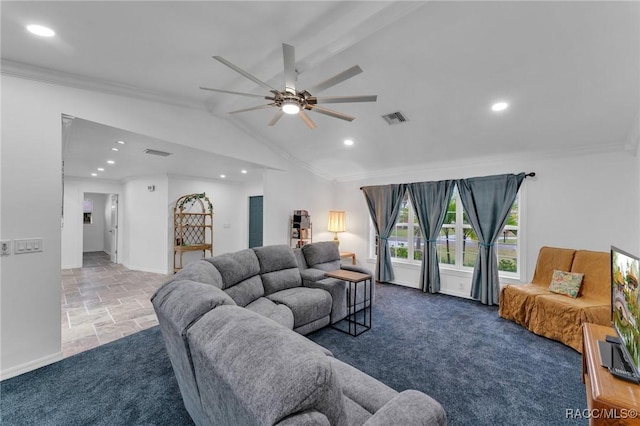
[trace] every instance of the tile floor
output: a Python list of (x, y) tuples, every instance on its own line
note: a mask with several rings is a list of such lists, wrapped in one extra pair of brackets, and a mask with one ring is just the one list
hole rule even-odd
[(63, 356), (67, 357), (115, 340), (158, 324), (150, 299), (154, 292), (170, 277), (167, 275), (129, 270), (121, 265), (111, 263), (108, 255), (103, 252), (90, 252), (83, 255), (83, 268), (61, 270), (62, 292), (62, 344)]

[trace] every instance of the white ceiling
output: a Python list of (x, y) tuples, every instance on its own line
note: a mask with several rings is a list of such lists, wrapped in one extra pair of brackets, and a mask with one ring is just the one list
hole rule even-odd
[[(640, 110), (640, 2), (522, 2), (518, 1), (424, 2), (292, 2), (31, 2), (1, 1), (3, 70), (44, 71), (69, 84), (89, 85), (203, 109), (243, 127), (262, 142), (301, 161), (310, 169), (327, 178), (345, 179), (451, 161), (462, 161), (502, 155), (513, 157), (572, 153), (578, 151), (635, 150), (638, 143), (638, 118)], [(309, 112), (318, 127), (310, 131), (298, 117), (285, 116), (273, 127), (267, 126), (276, 110), (266, 109), (231, 115), (225, 112), (261, 104), (262, 100), (203, 91), (198, 86), (261, 94), (265, 90), (210, 57), (218, 54), (276, 88), (283, 88), (282, 42), (296, 46), (298, 89), (310, 86), (358, 63), (365, 72), (323, 92), (322, 96), (378, 94), (377, 103), (334, 104), (328, 107), (356, 116), (352, 123)], [(39, 23), (52, 27), (58, 35), (50, 39), (40, 39), (24, 31), (27, 23)], [(409, 120), (390, 127), (380, 116), (400, 110)], [(507, 100), (511, 108), (501, 113), (492, 113), (489, 106), (497, 100)], [(65, 154), (65, 169), (74, 169), (71, 152)], [(350, 148), (341, 143), (347, 137), (356, 141)], [(76, 159), (86, 163), (93, 150)], [(238, 162), (233, 168), (259, 167)], [(68, 142), (77, 148), (88, 139)], [(146, 145), (166, 142), (145, 140)]]

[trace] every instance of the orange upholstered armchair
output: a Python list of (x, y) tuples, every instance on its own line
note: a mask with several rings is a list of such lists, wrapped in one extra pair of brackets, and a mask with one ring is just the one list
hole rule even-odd
[[(610, 253), (547, 247), (542, 247), (540, 252), (532, 284), (520, 285), (506, 285), (501, 292), (499, 312), (501, 317), (517, 322), (535, 333), (561, 342), (581, 352), (582, 348), (582, 324), (586, 322), (606, 325), (610, 325)], [(554, 270), (584, 274), (578, 297), (574, 298), (566, 295), (553, 293), (548, 290)]]

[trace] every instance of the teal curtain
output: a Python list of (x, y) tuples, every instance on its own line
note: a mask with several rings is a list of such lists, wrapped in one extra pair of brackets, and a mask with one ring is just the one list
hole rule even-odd
[(396, 222), (406, 190), (406, 184), (390, 184), (392, 185), (370, 186), (362, 188), (371, 217), (378, 236), (378, 250), (375, 276), (377, 281), (386, 282), (393, 281), (394, 275), (388, 242), (388, 238)]
[(446, 215), (449, 202), (452, 195), (455, 182), (451, 179), (446, 181), (410, 183), (408, 189), (421, 230), (425, 242), (421, 268), (420, 281), (423, 292), (437, 293), (440, 289), (440, 282), (439, 263), (437, 253), (437, 239), (443, 224)]
[(479, 240), (478, 254), (472, 279), (471, 297), (487, 305), (498, 304), (499, 298), (499, 284), (496, 241), (506, 221), (521, 184), (525, 177), (524, 172), (517, 175), (508, 174), (457, 180), (457, 184), (460, 196), (469, 221)]

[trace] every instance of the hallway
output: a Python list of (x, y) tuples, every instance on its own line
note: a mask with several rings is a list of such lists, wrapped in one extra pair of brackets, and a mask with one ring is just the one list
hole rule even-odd
[(89, 252), (83, 254), (83, 268), (61, 270), (62, 298), (62, 314), (61, 319), (63, 356), (67, 357), (151, 327), (158, 324), (150, 299), (154, 293), (169, 277), (168, 275), (130, 270), (121, 265), (111, 263), (108, 254), (101, 252)]

